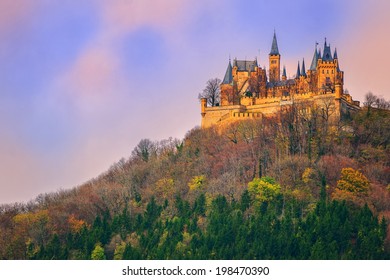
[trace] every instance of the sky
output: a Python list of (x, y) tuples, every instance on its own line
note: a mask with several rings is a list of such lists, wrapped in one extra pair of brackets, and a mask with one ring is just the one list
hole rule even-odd
[(40, 194), (74, 187), (96, 177), (122, 158), (128, 158), (136, 144), (142, 139), (160, 140), (172, 137), (182, 139), (187, 131), (200, 124), (200, 105), (197, 98), (209, 78), (223, 78), (229, 58), (253, 60), (256, 56), (259, 64), (268, 68), (268, 58), (274, 30), (277, 36), (282, 65), (286, 65), (288, 77), (295, 74), (298, 61), (304, 59), (310, 65), (316, 41), (322, 48), (325, 36), (333, 49), (337, 47), (340, 66), (345, 75), (345, 87), (356, 100), (362, 101), (368, 90), (390, 100), (388, 77), (390, 64), (390, 37), (387, 29), (390, 24), (390, 1), (384, 0), (284, 0), (165, 0), (87, 0), (77, 1), (21, 0), (0, 0), (0, 204), (27, 201)]

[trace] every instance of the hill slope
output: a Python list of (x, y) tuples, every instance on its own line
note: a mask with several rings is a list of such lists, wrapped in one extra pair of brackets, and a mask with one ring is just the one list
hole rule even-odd
[(167, 259), (171, 258), (210, 259), (257, 259), (261, 258), (290, 259), (329, 259), (347, 258), (374, 259), (389, 258), (390, 183), (390, 111), (371, 108), (362, 110), (350, 119), (336, 124), (320, 112), (304, 115), (291, 109), (278, 116), (258, 121), (239, 122), (223, 128), (192, 129), (182, 141), (172, 139), (156, 142), (141, 140), (128, 159), (123, 159), (97, 178), (72, 190), (42, 195), (27, 205), (2, 205), (0, 218), (0, 259), (77, 259), (122, 258)]

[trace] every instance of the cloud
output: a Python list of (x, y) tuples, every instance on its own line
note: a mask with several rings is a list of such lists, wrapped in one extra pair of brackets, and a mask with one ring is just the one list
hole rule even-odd
[(35, 10), (40, 6), (39, 1), (10, 0), (2, 0), (0, 3), (0, 35), (7, 34), (14, 32), (20, 28), (28, 26), (33, 17)]
[(388, 15), (390, 8), (390, 2), (386, 0), (372, 1), (377, 5), (372, 5), (371, 1), (365, 1), (361, 3), (360, 12), (354, 15), (355, 22), (349, 28), (348, 40), (344, 40), (342, 47), (343, 51), (339, 52), (341, 67), (345, 72), (345, 76), (347, 87), (354, 98), (363, 101), (365, 94), (371, 90), (374, 94), (381, 95), (390, 100), (390, 94), (387, 80), (388, 68), (390, 64), (390, 39), (387, 35), (390, 24), (390, 19)]
[(0, 152), (1, 156), (0, 165), (0, 203), (9, 203), (14, 201), (27, 200), (38, 194), (39, 191), (45, 191), (38, 186), (28, 188), (42, 176), (40, 169), (42, 162), (38, 162), (39, 157), (33, 153), (31, 151), (13, 126), (18, 124), (9, 122), (5, 123), (3, 122), (7, 119), (3, 115), (0, 124), (2, 132), (2, 136), (0, 139)]
[(105, 100), (109, 94), (114, 92), (119, 88), (120, 64), (118, 58), (113, 51), (108, 48), (100, 47), (90, 47), (83, 51), (64, 73), (62, 75), (59, 79), (60, 86), (64, 89), (64, 93), (69, 97), (84, 102), (82, 101), (92, 102), (90, 106), (97, 105), (93, 102), (100, 102)]
[(150, 26), (162, 30), (173, 26), (184, 18), (184, 10), (188, 5), (188, 1), (176, 0), (161, 1), (149, 0), (144, 0), (140, 1), (134, 0), (115, 0), (113, 1), (104, 1), (102, 4), (102, 18), (105, 29), (110, 33), (119, 35), (133, 31), (137, 28), (144, 26)]

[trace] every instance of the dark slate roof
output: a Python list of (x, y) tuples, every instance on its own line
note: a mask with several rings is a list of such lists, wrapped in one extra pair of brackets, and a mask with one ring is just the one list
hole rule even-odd
[(306, 72), (304, 58), (303, 59), (302, 66), (301, 75), (306, 77)]
[(322, 55), (321, 54), (321, 47), (318, 52), (318, 58), (320, 59)]
[(334, 53), (333, 57), (334, 59), (338, 59), (337, 51), (336, 47)]
[(226, 72), (224, 78), (222, 82), (222, 84), (231, 84), (233, 80), (232, 71), (232, 66), (230, 60), (229, 61)]
[(287, 79), (289, 80), (284, 80), (272, 82), (267, 82), (267, 88), (270, 88), (284, 86), (288, 86), (295, 85), (295, 83), (296, 83), (294, 79)]
[(274, 32), (273, 40), (271, 50), (270, 55), (279, 55), (278, 44), (277, 45), (276, 33)]
[(283, 72), (282, 76), (287, 77), (286, 73), (286, 69), (284, 65), (283, 68)]
[(314, 53), (312, 61), (310, 68), (310, 70), (315, 71), (317, 67), (317, 61), (319, 57), (318, 54), (317, 48), (316, 46)]
[(236, 66), (238, 71), (255, 71), (255, 67), (257, 67), (257, 60), (252, 61), (242, 60), (237, 60), (235, 59), (233, 63), (233, 66)]
[(296, 78), (299, 78), (301, 74), (300, 68), (300, 64), (298, 60), (298, 65), (297, 69)]
[(325, 61), (332, 61), (333, 59), (332, 57), (330, 45), (327, 45), (326, 40), (325, 40), (323, 53), (322, 60)]

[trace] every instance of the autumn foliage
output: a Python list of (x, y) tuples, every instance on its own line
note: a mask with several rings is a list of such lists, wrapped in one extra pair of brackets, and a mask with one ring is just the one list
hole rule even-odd
[(390, 236), (387, 226), (390, 221), (390, 136), (390, 111), (376, 108), (364, 109), (347, 119), (333, 123), (330, 113), (312, 108), (310, 114), (298, 107), (290, 107), (274, 117), (237, 122), (225, 127), (214, 127), (207, 129), (193, 128), (182, 140), (170, 139), (161, 141), (141, 140), (128, 158), (119, 161), (98, 177), (76, 188), (42, 195), (27, 203), (0, 206), (0, 259), (219, 259), (255, 258), (282, 259), (374, 259), (390, 257)]

